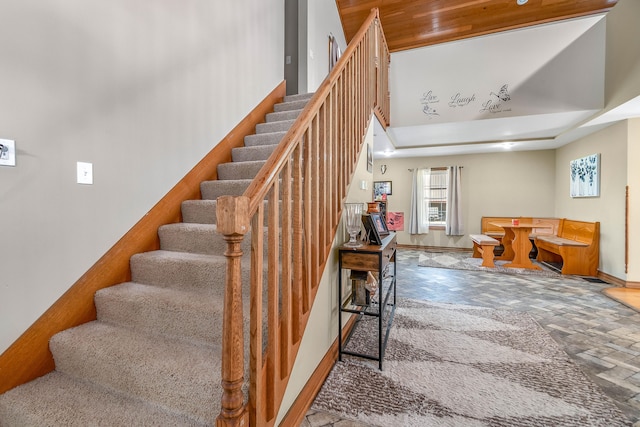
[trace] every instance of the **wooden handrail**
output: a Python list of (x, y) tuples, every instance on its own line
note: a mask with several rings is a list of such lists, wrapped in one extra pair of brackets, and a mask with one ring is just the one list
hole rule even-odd
[[(222, 409), (217, 421), (217, 426), (274, 426), (300, 343), (341, 216), (342, 204), (362, 149), (364, 136), (374, 112), (388, 126), (389, 114), (388, 69), (389, 53), (380, 24), (378, 10), (374, 9), (337, 63), (242, 197), (219, 198), (217, 209), (218, 221), (225, 225), (218, 228), (228, 242), (227, 256), (228, 262), (226, 282), (222, 359)], [(238, 241), (248, 232), (251, 223), (250, 309), (249, 400), (245, 403), (237, 396), (243, 380), (244, 341), (242, 303), (242, 269), (239, 265)]]

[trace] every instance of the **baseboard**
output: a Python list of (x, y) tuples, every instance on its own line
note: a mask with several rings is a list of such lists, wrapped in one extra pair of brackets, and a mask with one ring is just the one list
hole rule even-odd
[(635, 289), (640, 289), (640, 282), (624, 282), (624, 287)]
[[(304, 387), (280, 423), (280, 427), (296, 427), (301, 425), (314, 400), (332, 369), (338, 358), (338, 343), (336, 339), (312, 374)], [(357, 316), (351, 316), (342, 331), (343, 339), (345, 339), (355, 324)]]
[(415, 250), (419, 250), (431, 252), (440, 252), (444, 251), (451, 252), (472, 252), (472, 248), (451, 247), (431, 246), (408, 245), (404, 244), (398, 244), (397, 247), (399, 248)]
[[(634, 283), (632, 282), (627, 282), (624, 280), (600, 271), (599, 270), (596, 277), (608, 283), (622, 287), (634, 287), (629, 285), (628, 283)], [(637, 283), (637, 286), (640, 287), (640, 283)]]

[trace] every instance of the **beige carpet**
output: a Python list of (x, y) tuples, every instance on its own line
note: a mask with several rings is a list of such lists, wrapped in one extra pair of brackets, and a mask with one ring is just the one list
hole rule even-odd
[[(377, 362), (344, 355), (342, 362), (337, 362), (314, 402), (313, 409), (327, 412), (375, 426), (558, 426), (620, 426), (631, 425), (611, 400), (599, 390), (527, 313), (404, 299), (399, 299), (382, 370), (377, 370)], [(353, 350), (370, 351), (376, 344), (375, 320), (362, 320), (349, 343)]]
[(473, 258), (471, 252), (452, 252), (425, 252), (420, 254), (418, 262), (419, 266), (426, 267), (481, 271), (497, 273), (532, 275), (546, 277), (560, 277), (559, 273), (555, 272), (544, 265), (535, 261), (532, 262), (541, 268), (541, 270), (537, 270), (521, 268), (506, 268), (502, 266), (510, 261), (495, 261), (496, 268), (482, 267), (482, 258)]

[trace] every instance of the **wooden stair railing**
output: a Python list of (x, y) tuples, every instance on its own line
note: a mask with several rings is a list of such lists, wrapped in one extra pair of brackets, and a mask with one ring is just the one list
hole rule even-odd
[[(218, 231), (224, 234), (228, 243), (222, 353), (222, 407), (216, 426), (274, 426), (300, 343), (341, 216), (342, 202), (356, 166), (366, 130), (374, 112), (387, 127), (389, 118), (388, 69), (390, 57), (381, 27), (378, 12), (374, 9), (335, 66), (242, 197), (226, 196), (217, 199)], [(242, 391), (245, 369), (244, 352), (242, 276), (240, 242), (250, 229), (267, 231), (251, 233), (249, 401), (245, 403)]]

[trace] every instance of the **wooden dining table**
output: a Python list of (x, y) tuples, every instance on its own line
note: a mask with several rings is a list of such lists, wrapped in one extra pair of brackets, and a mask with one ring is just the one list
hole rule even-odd
[(533, 247), (529, 237), (533, 228), (553, 228), (553, 224), (537, 222), (535, 224), (530, 221), (519, 221), (515, 223), (511, 221), (496, 221), (489, 224), (503, 228), (506, 232), (502, 239), (502, 243), (504, 250), (501, 256), (494, 258), (497, 260), (506, 260), (511, 262), (503, 265), (503, 267), (514, 268), (541, 269), (540, 267), (532, 263), (529, 257), (529, 253)]

